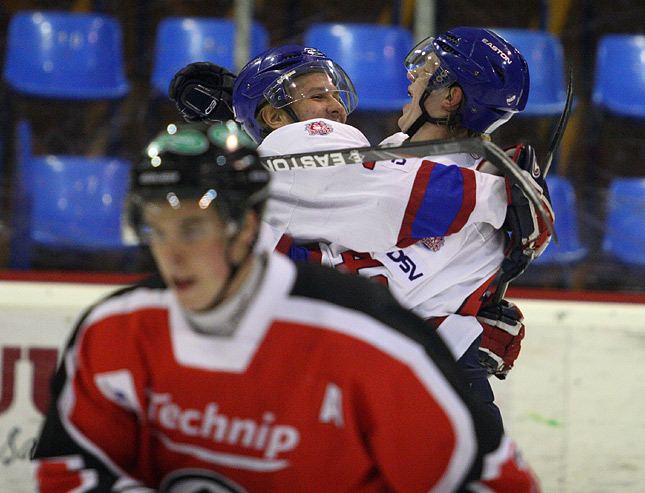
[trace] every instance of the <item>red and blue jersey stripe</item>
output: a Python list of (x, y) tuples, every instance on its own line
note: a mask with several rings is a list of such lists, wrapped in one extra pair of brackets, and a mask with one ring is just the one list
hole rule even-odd
[(399, 234), (397, 246), (402, 247), (408, 246), (423, 238), (446, 236), (460, 231), (466, 223), (475, 206), (476, 200), (476, 181), (474, 171), (454, 165), (448, 166), (425, 160), (421, 165), (417, 173), (412, 189)]

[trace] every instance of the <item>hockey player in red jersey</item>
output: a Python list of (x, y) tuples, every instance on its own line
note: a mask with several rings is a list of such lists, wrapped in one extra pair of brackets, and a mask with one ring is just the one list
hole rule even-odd
[(457, 491), (538, 492), (538, 482), (510, 439), (495, 428), (437, 335), (421, 319), (399, 306), (383, 286), (315, 264), (296, 265), (283, 255), (254, 248), (269, 178), (257, 155), (234, 125), (209, 128), (191, 125), (177, 128), (154, 139), (133, 172), (127, 207), (129, 221), (141, 239), (148, 242), (161, 275), (119, 291), (97, 303), (84, 314), (73, 333), (53, 382), (53, 398), (34, 454), (36, 477), (40, 492), (299, 492), (341, 491), (444, 492)]

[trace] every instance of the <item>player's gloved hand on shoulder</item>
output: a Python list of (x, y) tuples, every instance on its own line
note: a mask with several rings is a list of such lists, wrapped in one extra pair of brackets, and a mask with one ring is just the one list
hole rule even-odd
[(190, 122), (201, 121), (208, 123), (215, 123), (234, 119), (232, 100), (233, 85), (237, 76), (225, 68), (211, 62), (196, 62), (188, 65), (179, 71), (172, 80), (169, 86), (168, 96), (174, 102), (186, 121)]
[[(505, 258), (501, 266), (500, 281), (507, 282), (516, 278), (527, 268), (530, 262), (541, 255), (548, 245), (552, 236), (548, 226), (533, 204), (524, 193), (520, 186), (507, 177), (506, 183), (508, 206), (504, 229), (510, 233), (510, 241)], [(548, 188), (536, 160), (534, 148), (530, 145), (520, 144), (505, 151), (521, 169), (523, 174), (535, 189), (546, 211), (552, 227), (555, 217), (550, 200)]]
[(524, 316), (516, 305), (506, 300), (501, 300), (499, 304), (482, 307), (477, 314), (477, 318), (483, 328), (483, 336), (478, 353), (480, 364), (486, 369), (488, 373), (504, 380), (512, 368), (521, 350), (521, 341), (525, 335)]

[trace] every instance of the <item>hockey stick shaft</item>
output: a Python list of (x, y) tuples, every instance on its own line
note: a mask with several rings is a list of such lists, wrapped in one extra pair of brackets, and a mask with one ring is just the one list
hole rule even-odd
[(570, 66), (568, 77), (566, 101), (564, 109), (561, 115), (550, 145), (542, 171), (543, 177), (547, 175), (549, 171), (555, 155), (559, 147), (570, 116), (573, 99), (573, 68)]
[(480, 138), (468, 138), (464, 139), (448, 139), (426, 142), (407, 143), (399, 146), (382, 146), (340, 149), (310, 153), (303, 153), (262, 158), (262, 163), (269, 171), (285, 171), (297, 169), (311, 169), (404, 158), (419, 157), (457, 153), (469, 153), (481, 156), (496, 166), (504, 174), (518, 182), (524, 192), (534, 205), (550, 229), (551, 233), (555, 235), (545, 210), (536, 192), (524, 176), (518, 166), (505, 154), (503, 150), (491, 142)]
[(262, 163), (269, 171), (283, 171), (304, 168), (320, 168), (350, 164), (357, 164), (374, 161), (414, 157), (421, 157), (461, 152), (481, 152), (482, 148), (477, 139), (447, 139), (430, 142), (408, 143), (397, 146), (383, 146), (352, 148), (277, 156), (262, 158)]
[[(567, 91), (565, 106), (560, 117), (549, 148), (542, 171), (543, 176), (546, 177), (550, 169), (552, 162), (561, 142), (565, 130), (569, 119), (572, 105), (573, 97), (572, 67), (570, 67), (568, 76)], [(498, 304), (504, 297), (508, 288), (510, 281), (498, 284), (491, 304)], [(554, 239), (557, 244), (557, 239), (554, 234)]]

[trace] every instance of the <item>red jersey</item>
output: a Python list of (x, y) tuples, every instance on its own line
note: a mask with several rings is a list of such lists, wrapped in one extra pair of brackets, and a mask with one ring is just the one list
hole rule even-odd
[(296, 266), (278, 253), (269, 256), (260, 285), (230, 337), (206, 335), (193, 330), (171, 292), (160, 282), (150, 281), (118, 292), (89, 309), (74, 332), (53, 383), (53, 399), (34, 455), (38, 485), (43, 492), (136, 491), (196, 492), (453, 491), (481, 484), (493, 491), (524, 492), (539, 490), (531, 471), (519, 460), (511, 441), (494, 430), (441, 340), (422, 320), (399, 306), (381, 285), (315, 265)]

